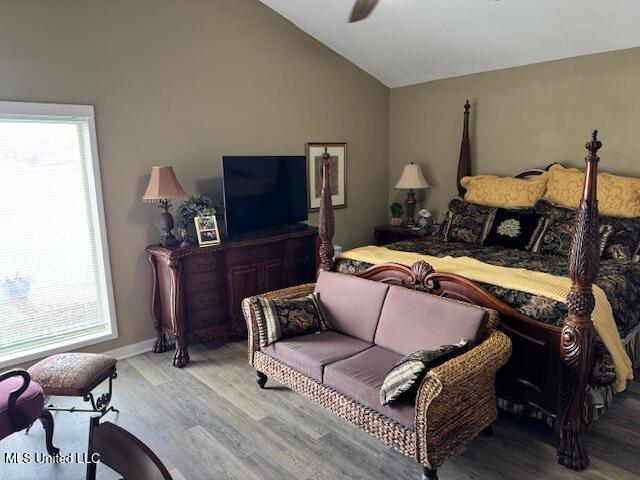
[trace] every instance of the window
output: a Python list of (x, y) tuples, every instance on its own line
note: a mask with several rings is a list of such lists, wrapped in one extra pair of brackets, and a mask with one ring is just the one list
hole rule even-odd
[(0, 367), (117, 337), (100, 182), (93, 107), (85, 106), (0, 102)]

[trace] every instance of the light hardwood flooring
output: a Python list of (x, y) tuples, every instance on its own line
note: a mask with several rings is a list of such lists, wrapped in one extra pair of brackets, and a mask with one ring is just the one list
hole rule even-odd
[[(366, 434), (271, 380), (264, 391), (259, 390), (254, 380), (254, 372), (247, 362), (244, 342), (236, 342), (218, 346), (194, 345), (191, 350), (192, 364), (181, 370), (170, 367), (171, 351), (160, 355), (144, 354), (119, 362), (113, 404), (121, 410), (119, 414), (110, 413), (105, 419), (118, 423), (146, 442), (167, 465), (175, 480), (381, 480), (420, 479), (421, 467), (412, 460), (401, 456)], [(553, 432), (541, 423), (501, 413), (495, 425), (494, 437), (478, 436), (463, 452), (439, 469), (440, 480), (504, 479), (567, 480), (640, 479), (640, 384), (636, 381), (627, 392), (616, 396), (613, 408), (588, 430), (587, 438), (592, 464), (584, 473), (572, 472), (556, 464)], [(42, 427), (38, 423), (28, 436), (20, 432), (0, 441), (0, 480), (84, 480), (84, 466), (75, 464), (43, 465), (8, 465), (4, 463), (4, 452), (44, 452), (44, 440)], [(64, 454), (86, 451), (89, 414), (55, 413), (56, 428), (54, 441)], [(110, 480), (118, 477), (104, 470), (101, 479)]]

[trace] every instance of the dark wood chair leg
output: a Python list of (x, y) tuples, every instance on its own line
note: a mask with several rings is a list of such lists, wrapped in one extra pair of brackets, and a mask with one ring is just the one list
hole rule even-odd
[(260, 389), (264, 389), (268, 378), (265, 374), (259, 371), (256, 371), (256, 381), (260, 388)]
[(53, 446), (54, 421), (51, 412), (45, 408), (39, 418), (42, 424), (45, 431), (45, 435), (47, 451), (49, 455), (54, 456), (58, 455), (60, 451), (57, 447)]
[(423, 480), (438, 480), (437, 471), (437, 469), (430, 469), (426, 467), (423, 467), (423, 477), (422, 475)]
[(494, 435), (493, 427), (492, 424), (490, 424), (482, 430), (482, 433), (484, 436), (491, 437)]

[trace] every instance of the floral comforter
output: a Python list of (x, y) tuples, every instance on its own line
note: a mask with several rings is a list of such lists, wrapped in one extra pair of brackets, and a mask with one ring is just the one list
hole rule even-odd
[[(444, 242), (441, 237), (436, 236), (417, 240), (407, 240), (387, 245), (392, 250), (413, 252), (440, 257), (450, 256), (455, 257), (467, 256), (489, 264), (543, 272), (558, 276), (568, 276), (568, 258), (563, 256), (537, 254), (529, 252), (468, 243), (452, 242)], [(640, 296), (640, 265), (632, 262), (622, 262), (618, 260), (602, 260), (596, 284), (603, 289), (612, 307), (619, 334), (624, 339), (640, 321), (640, 311), (635, 304)], [(497, 298), (515, 308), (530, 318), (552, 325), (561, 326), (564, 318), (567, 314), (567, 307), (565, 303), (528, 293), (485, 284), (479, 284)], [(600, 339), (596, 337), (594, 352), (595, 364), (590, 382), (606, 385), (615, 382), (615, 372), (612, 359)], [(371, 264), (345, 259), (339, 259), (335, 268), (340, 272), (349, 273), (366, 269)]]

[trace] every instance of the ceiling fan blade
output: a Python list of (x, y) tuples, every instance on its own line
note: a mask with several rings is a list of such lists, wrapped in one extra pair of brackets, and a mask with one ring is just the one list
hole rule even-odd
[(368, 17), (377, 5), (379, 0), (357, 0), (357, 1), (352, 11), (351, 16), (349, 22), (351, 23), (359, 21), (364, 19)]

